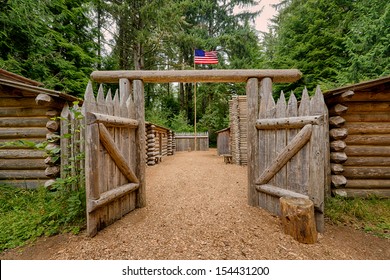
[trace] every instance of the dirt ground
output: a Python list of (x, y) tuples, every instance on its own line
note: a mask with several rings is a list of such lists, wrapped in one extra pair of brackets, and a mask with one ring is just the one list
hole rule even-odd
[(84, 232), (76, 236), (67, 234), (41, 239), (31, 245), (6, 251), (0, 254), (0, 259), (42, 259), (46, 260), (55, 259), (118, 259), (124, 260), (139, 259), (153, 259), (157, 260), (174, 259), (192, 260), (197, 259), (223, 260), (268, 259), (276, 260), (281, 259), (352, 259), (356, 260), (367, 259), (390, 259), (390, 240), (378, 238), (346, 226), (337, 226), (326, 224), (325, 233), (319, 237), (319, 241), (312, 245), (301, 244), (282, 232), (279, 218), (272, 216), (263, 209), (247, 206), (247, 168), (224, 163), (222, 158), (216, 155), (216, 149), (206, 152), (181, 152), (172, 157), (164, 157), (162, 164), (147, 168), (147, 207), (133, 211), (114, 224), (100, 232), (95, 238), (88, 238)]

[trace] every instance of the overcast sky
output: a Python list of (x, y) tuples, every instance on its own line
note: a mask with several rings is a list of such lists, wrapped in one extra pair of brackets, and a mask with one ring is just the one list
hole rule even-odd
[(257, 18), (255, 23), (257, 31), (261, 31), (265, 32), (269, 30), (268, 29), (267, 24), (269, 19), (273, 17), (276, 13), (275, 9), (271, 7), (272, 4), (276, 4), (280, 2), (280, 0), (261, 0), (260, 4), (256, 7), (253, 7), (249, 10), (259, 10), (263, 7), (264, 7), (263, 12)]

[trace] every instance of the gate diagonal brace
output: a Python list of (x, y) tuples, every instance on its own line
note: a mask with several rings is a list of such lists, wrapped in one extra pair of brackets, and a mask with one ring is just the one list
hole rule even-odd
[(300, 150), (304, 147), (304, 146), (310, 139), (312, 132), (312, 125), (307, 123), (300, 131), (292, 140), (291, 142), (284, 147), (276, 158), (267, 169), (264, 170), (264, 171), (256, 181), (255, 185), (262, 185), (267, 184), (284, 165)]
[(139, 183), (139, 181), (135, 174), (131, 168), (127, 163), (125, 159), (122, 155), (108, 131), (104, 124), (100, 123), (99, 124), (99, 134), (101, 142), (114, 161), (117, 165), (120, 170), (131, 183)]

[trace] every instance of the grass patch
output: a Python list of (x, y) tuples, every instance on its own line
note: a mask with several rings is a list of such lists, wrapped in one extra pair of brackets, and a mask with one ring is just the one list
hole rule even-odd
[(375, 197), (364, 198), (346, 198), (338, 196), (327, 199), (325, 206), (325, 214), (333, 224), (346, 224), (373, 234), (377, 236), (390, 239), (390, 199), (383, 199)]
[(68, 232), (78, 233), (85, 225), (85, 190), (73, 191), (59, 188), (55, 191), (50, 191), (42, 187), (34, 190), (22, 189), (0, 184), (0, 252), (6, 249), (24, 245), (29, 242), (34, 241), (37, 237), (54, 235), (59, 233)]

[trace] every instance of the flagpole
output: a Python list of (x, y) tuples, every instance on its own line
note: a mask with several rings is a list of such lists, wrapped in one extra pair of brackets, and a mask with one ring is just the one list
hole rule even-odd
[[(197, 84), (195, 80), (194, 87), (194, 150), (197, 151), (197, 127), (196, 129), (197, 122), (196, 118), (197, 114), (196, 98), (196, 94)], [(194, 52), (194, 70), (196, 70), (195, 57), (195, 49)]]

